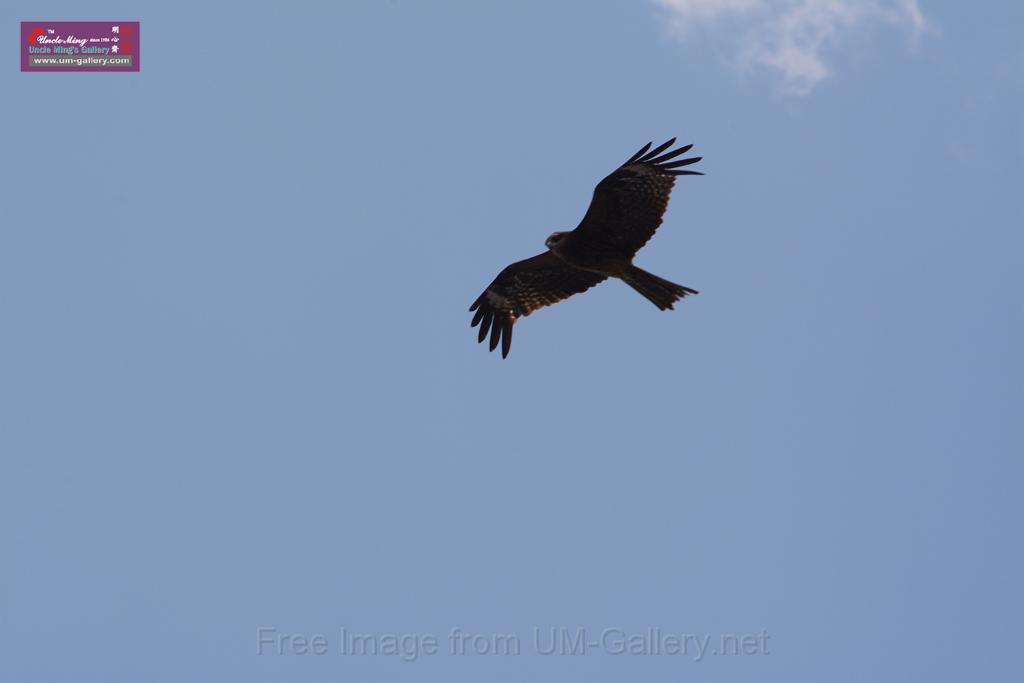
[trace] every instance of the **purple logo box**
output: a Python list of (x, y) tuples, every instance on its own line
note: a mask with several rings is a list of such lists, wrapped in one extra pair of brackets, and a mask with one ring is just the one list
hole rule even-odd
[(138, 72), (140, 59), (140, 23), (127, 21), (87, 21), (67, 22), (30, 21), (21, 23), (20, 55), (22, 72), (40, 71), (53, 72)]

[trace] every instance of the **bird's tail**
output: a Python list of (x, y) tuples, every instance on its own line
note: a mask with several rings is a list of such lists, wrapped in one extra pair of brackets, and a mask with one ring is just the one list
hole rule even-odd
[(676, 284), (656, 276), (637, 267), (631, 265), (621, 277), (623, 281), (656, 305), (660, 310), (672, 309), (675, 302), (688, 295), (698, 294), (696, 290)]

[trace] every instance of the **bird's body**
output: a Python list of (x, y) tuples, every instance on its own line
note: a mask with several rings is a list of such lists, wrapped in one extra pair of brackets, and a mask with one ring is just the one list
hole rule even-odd
[(476, 311), (471, 326), (481, 325), (478, 339), (481, 343), (490, 333), (490, 350), (502, 342), (502, 357), (507, 356), (510, 348), (512, 327), (517, 318), (582, 292), (610, 277), (621, 279), (663, 310), (672, 308), (675, 301), (696, 291), (650, 274), (632, 264), (633, 256), (650, 238), (661, 223), (676, 175), (700, 175), (700, 172), (677, 169), (700, 161), (700, 157), (670, 161), (690, 149), (690, 145), (663, 154), (674, 143), (673, 139), (649, 152), (650, 142), (598, 185), (587, 213), (577, 228), (569, 232), (555, 232), (545, 241), (548, 251), (506, 267), (472, 305), (469, 311)]
[(549, 250), (566, 263), (574, 267), (614, 277), (620, 277), (625, 263), (618, 255), (615, 250), (602, 243), (589, 239), (585, 236), (574, 235), (574, 231), (554, 233), (550, 239)]

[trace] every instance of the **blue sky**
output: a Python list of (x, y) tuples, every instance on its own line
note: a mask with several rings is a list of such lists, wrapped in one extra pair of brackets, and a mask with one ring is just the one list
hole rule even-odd
[[(0, 679), (15, 681), (623, 681), (1007, 681), (1020, 679), (1022, 424), (1021, 181), (1024, 156), (1024, 11), (1019, 3), (770, 0), (518, 3), (179, 3), (5, 2), (0, 13), (12, 43), (20, 20), (111, 18), (142, 21), (140, 74), (20, 74), (12, 46), (2, 82), (0, 269), (0, 540)], [(680, 180), (661, 230), (636, 259), (639, 266), (702, 292), (664, 314), (617, 281), (521, 320), (507, 361), (477, 345), (467, 307), (505, 264), (538, 253), (550, 231), (575, 227), (597, 181), (648, 140), (693, 142), (707, 176)], [(532, 638), (553, 628), (589, 634), (686, 634), (704, 638), (767, 633), (766, 650), (747, 655), (613, 654), (614, 638), (580, 656), (539, 654)], [(439, 639), (441, 652), (412, 658), (340, 654), (340, 632)], [(451, 630), (520, 638), (520, 655), (451, 655)], [(326, 655), (257, 653), (257, 628), (327, 639)]]

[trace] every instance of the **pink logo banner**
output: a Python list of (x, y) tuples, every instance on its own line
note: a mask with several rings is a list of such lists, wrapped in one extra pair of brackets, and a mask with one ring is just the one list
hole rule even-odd
[(139, 72), (140, 37), (139, 22), (123, 21), (76, 21), (72, 22), (30, 21), (21, 23), (21, 71), (76, 72), (91, 71), (120, 72)]

